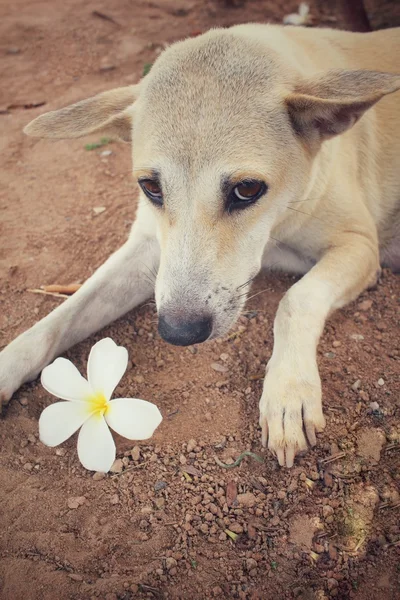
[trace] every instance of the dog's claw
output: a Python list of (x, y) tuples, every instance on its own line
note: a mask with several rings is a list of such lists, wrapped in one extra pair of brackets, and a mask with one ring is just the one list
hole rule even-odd
[(263, 447), (265, 448), (267, 447), (268, 435), (268, 424), (265, 420), (260, 423), (262, 430), (262, 437), (261, 442)]
[(284, 448), (282, 447), (276, 449), (276, 455), (280, 466), (285, 466), (285, 455)]
[(295, 455), (295, 450), (294, 446), (288, 446), (286, 449), (286, 466), (287, 468), (291, 468), (293, 466)]

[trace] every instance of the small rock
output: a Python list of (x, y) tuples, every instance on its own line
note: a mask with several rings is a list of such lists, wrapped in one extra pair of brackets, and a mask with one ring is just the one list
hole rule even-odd
[(156, 482), (154, 486), (154, 490), (157, 492), (167, 487), (167, 483), (164, 481), (160, 480)]
[(131, 456), (132, 458), (135, 462), (139, 461), (140, 457), (140, 448), (139, 446), (135, 446), (132, 450), (131, 452)]
[(105, 473), (103, 472), (95, 472), (93, 475), (92, 479), (95, 481), (99, 481), (105, 478)]
[(66, 449), (62, 448), (57, 448), (55, 452), (57, 456), (61, 456), (61, 457), (65, 456), (67, 452)]
[(172, 557), (168, 557), (165, 559), (165, 563), (167, 570), (169, 570), (176, 567), (177, 565), (177, 560)]
[(328, 549), (328, 553), (331, 560), (337, 560), (338, 554), (336, 547), (331, 543), (329, 543)]
[(193, 451), (196, 448), (197, 444), (196, 440), (192, 439), (190, 439), (187, 444), (187, 452), (189, 453)]
[(228, 367), (219, 363), (212, 363), (211, 366), (212, 369), (218, 372), (224, 373), (229, 371)]
[(93, 207), (93, 212), (95, 215), (96, 216), (101, 214), (106, 211), (106, 207), (102, 206), (98, 206), (100, 207)]
[(141, 375), (136, 375), (133, 379), (135, 382), (140, 384), (144, 383), (144, 377)]
[(324, 518), (325, 518), (333, 514), (334, 510), (330, 505), (324, 505), (322, 510)]
[(255, 540), (257, 536), (257, 532), (255, 526), (249, 523), (247, 529), (248, 537), (253, 540)]
[(35, 444), (36, 443), (36, 439), (34, 435), (33, 434), (29, 434), (27, 437), (29, 443)]
[(124, 465), (122, 459), (116, 459), (110, 469), (111, 472), (114, 473), (121, 473), (123, 470)]
[(379, 412), (380, 410), (380, 405), (375, 401), (370, 403), (369, 407), (372, 412)]
[(334, 340), (332, 344), (333, 347), (336, 348), (340, 347), (341, 346), (341, 342), (337, 340)]
[(385, 382), (381, 377), (377, 382), (377, 383), (379, 386), (383, 386), (385, 383)]
[(78, 574), (73, 573), (69, 573), (68, 576), (71, 580), (76, 581), (83, 581), (83, 576)]
[(251, 571), (252, 569), (256, 569), (258, 565), (257, 561), (251, 558), (247, 558), (246, 561), (246, 567), (247, 571)]
[(355, 341), (360, 341), (364, 340), (364, 336), (360, 334), (354, 334), (350, 335), (350, 338)]
[(110, 503), (113, 505), (115, 505), (119, 503), (119, 498), (118, 494), (114, 494), (110, 499)]
[(67, 504), (68, 508), (72, 509), (76, 509), (78, 508), (85, 503), (87, 497), (83, 496), (79, 496), (81, 497), (69, 497), (67, 500)]
[(353, 389), (351, 390), (357, 391), (359, 388), (361, 384), (361, 380), (359, 379), (357, 380), (353, 383), (351, 387)]
[(234, 522), (230, 524), (229, 529), (231, 531), (238, 534), (243, 533), (243, 528), (239, 523), (235, 522)]
[(363, 302), (359, 303), (358, 308), (358, 309), (362, 311), (366, 311), (370, 309), (371, 308), (373, 303), (372, 300), (364, 300)]
[(182, 453), (179, 457), (179, 461), (181, 465), (185, 465), (187, 463), (187, 459), (186, 458)]
[(8, 49), (7, 47), (6, 53), (10, 55), (16, 55), (20, 53), (21, 51), (19, 47), (9, 47)]
[(107, 157), (111, 155), (112, 153), (112, 151), (110, 150), (105, 150), (101, 152), (100, 156), (103, 157)]
[(229, 360), (229, 354), (225, 353), (222, 353), (220, 356), (220, 361), (221, 359), (224, 363), (225, 362)]
[(101, 65), (99, 70), (102, 72), (106, 72), (111, 71), (116, 69), (116, 66), (112, 64), (105, 63)]
[(210, 421), (212, 420), (212, 416), (210, 412), (206, 412), (204, 416), (206, 421)]
[(256, 498), (254, 494), (249, 492), (248, 492), (237, 495), (237, 499), (239, 504), (240, 505), (251, 508), (252, 506), (253, 508), (256, 503)]
[(336, 579), (332, 578), (328, 578), (327, 583), (328, 590), (331, 590), (337, 587), (338, 586), (338, 582)]
[(28, 462), (23, 465), (23, 469), (27, 471), (31, 471), (33, 468), (33, 464), (29, 462)]
[(26, 397), (22, 397), (19, 399), (19, 403), (22, 405), (20, 406), (27, 406), (28, 404), (28, 398)]
[(359, 390), (359, 392), (358, 392), (361, 399), (365, 402), (369, 401), (369, 396), (368, 392), (367, 392), (363, 390)]
[(382, 449), (386, 441), (386, 436), (380, 429), (363, 428), (358, 432), (357, 439), (357, 454), (370, 461), (371, 462), (375, 463), (379, 462)]
[(333, 352), (328, 352), (324, 354), (325, 357), (330, 359), (335, 358), (336, 354)]

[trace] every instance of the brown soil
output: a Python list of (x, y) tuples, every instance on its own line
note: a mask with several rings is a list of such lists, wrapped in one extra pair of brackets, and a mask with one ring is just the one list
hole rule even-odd
[[(79, 465), (74, 438), (57, 450), (38, 443), (37, 421), (42, 409), (52, 401), (37, 382), (21, 388), (0, 424), (0, 591), (1, 600), (59, 600), (169, 598), (315, 599), (340, 598), (392, 600), (400, 598), (399, 453), (400, 372), (399, 319), (400, 279), (387, 271), (378, 286), (329, 321), (318, 349), (327, 424), (316, 449), (297, 459), (294, 469), (280, 469), (272, 457), (261, 451), (257, 423), (263, 371), (272, 349), (272, 323), (277, 304), (293, 277), (261, 275), (254, 290), (268, 290), (249, 302), (247, 317), (241, 317), (234, 336), (194, 348), (176, 349), (158, 339), (152, 306), (143, 307), (67, 353), (83, 371), (90, 346), (106, 334), (129, 349), (132, 363), (116, 393), (155, 400), (165, 418), (151, 442), (132, 449), (119, 439), (120, 474), (94, 476)], [(87, 140), (53, 142), (24, 138), (21, 128), (38, 114), (115, 86), (130, 84), (140, 78), (144, 64), (152, 62), (164, 44), (215, 26), (248, 21), (278, 21), (296, 8), (296, 2), (217, 2), (193, 0), (118, 1), (4, 0), (0, 7), (1, 122), (2, 178), (0, 197), (2, 239), (0, 251), (2, 345), (52, 310), (61, 300), (26, 292), (43, 284), (83, 281), (124, 241), (134, 216), (135, 192), (131, 183), (129, 148), (114, 144), (89, 152), (83, 147)], [(394, 24), (400, 13), (392, 1), (370, 7), (374, 23)], [(310, 7), (316, 23), (343, 26), (340, 15), (333, 15), (331, 4)], [(246, 457), (237, 469), (221, 469), (213, 457), (229, 463), (246, 449), (265, 456), (264, 465)], [(94, 10), (112, 17), (112, 21), (93, 15)], [(23, 108), (44, 101), (44, 108)], [(96, 216), (94, 206), (107, 209)], [(234, 542), (225, 530), (238, 534)]]

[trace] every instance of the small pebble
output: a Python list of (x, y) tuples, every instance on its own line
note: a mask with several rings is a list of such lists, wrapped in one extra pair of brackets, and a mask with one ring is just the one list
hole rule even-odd
[(26, 397), (22, 397), (19, 399), (19, 403), (23, 406), (27, 406), (28, 404), (28, 398)]
[(239, 505), (251, 508), (252, 506), (253, 508), (256, 503), (256, 498), (254, 494), (249, 492), (241, 494), (238, 494), (237, 499)]
[(93, 475), (92, 479), (95, 481), (97, 481), (101, 480), (105, 478), (105, 473), (103, 472), (95, 472)]
[(67, 504), (68, 508), (72, 509), (76, 509), (78, 508), (85, 503), (87, 497), (83, 496), (79, 496), (81, 497), (69, 497), (67, 500)]
[(105, 150), (101, 152), (100, 156), (103, 157), (107, 157), (111, 155), (112, 153), (112, 151), (110, 150)]
[(138, 446), (134, 446), (131, 452), (131, 456), (132, 458), (135, 462), (139, 461), (140, 457), (140, 447)]
[(353, 334), (349, 337), (353, 340), (356, 341), (360, 341), (364, 340), (364, 336), (360, 334)]
[(156, 482), (154, 486), (154, 490), (157, 492), (167, 487), (167, 483), (164, 481), (160, 480)]
[(189, 453), (193, 451), (196, 448), (197, 444), (196, 440), (192, 439), (190, 439), (187, 444), (187, 452)]
[(361, 380), (359, 379), (357, 380), (353, 383), (351, 387), (354, 391), (358, 390), (361, 384)]
[(116, 459), (110, 469), (111, 472), (114, 473), (121, 473), (123, 470), (124, 465), (123, 464), (122, 459)]
[(98, 206), (100, 207), (93, 207), (93, 212), (95, 215), (96, 216), (101, 214), (106, 211), (106, 207), (102, 206)]
[(169, 570), (177, 566), (177, 560), (172, 557), (167, 557), (165, 560), (165, 564), (167, 569)]
[(372, 300), (365, 300), (358, 305), (358, 309), (362, 311), (366, 311), (370, 309), (371, 308), (373, 303)]
[(212, 363), (211, 366), (212, 369), (218, 372), (224, 373), (229, 371), (228, 367), (219, 363)]
[(385, 382), (381, 377), (377, 382), (377, 383), (379, 386), (383, 386), (385, 383)]

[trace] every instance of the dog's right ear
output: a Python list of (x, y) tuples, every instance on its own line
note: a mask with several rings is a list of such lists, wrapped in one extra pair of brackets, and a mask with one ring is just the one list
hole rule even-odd
[(30, 136), (45, 138), (78, 138), (93, 133), (101, 133), (126, 142), (131, 141), (132, 123), (130, 109), (139, 94), (139, 85), (123, 87), (104, 92), (86, 100), (81, 101), (68, 107), (59, 110), (46, 113), (36, 118), (24, 128), (24, 133)]

